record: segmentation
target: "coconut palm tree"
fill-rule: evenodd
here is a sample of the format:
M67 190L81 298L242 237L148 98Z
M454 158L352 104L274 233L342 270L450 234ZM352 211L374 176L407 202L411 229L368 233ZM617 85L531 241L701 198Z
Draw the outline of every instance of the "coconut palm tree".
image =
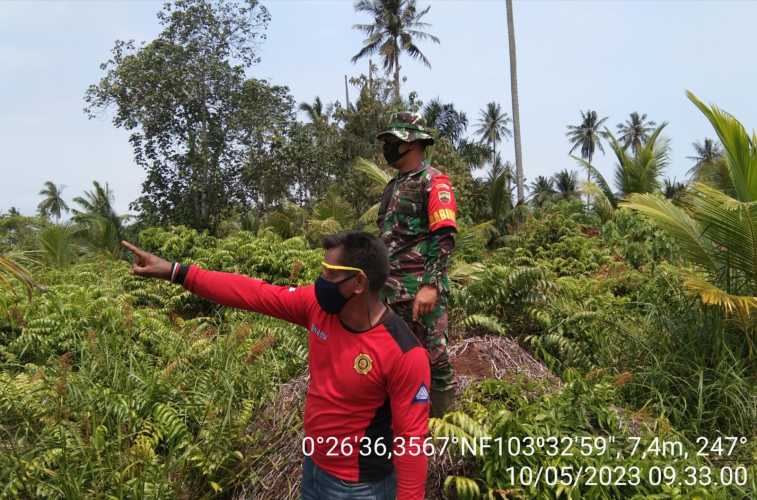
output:
M367 37L363 42L363 48L350 60L354 63L364 57L379 53L382 59L384 69L387 74L394 74L395 101L400 102L400 69L399 58L403 51L413 58L421 60L423 64L430 68L430 62L416 44L417 40L430 40L435 43L440 43L439 38L424 31L431 25L422 21L424 17L430 10L430 6L418 11L415 0L359 0L354 5L355 11L368 13L373 19L372 24L355 24L353 28L365 33Z
M488 177L487 182L489 189L489 202L495 223L498 227L507 213L511 211L513 207L512 194L512 181L514 178L513 165L509 162L502 163L501 159L498 155L495 159Z
M634 152L638 151L643 143L649 138L649 136L654 130L656 123L653 121L647 121L647 114L639 115L639 112L633 112L625 122L617 124L618 136L618 140L622 143L624 148L632 147Z
M511 94L513 119L515 139L514 137L515 158L516 162L517 192L518 204L524 203L524 186L525 180L522 160L521 139L519 112L519 98L517 82L517 67L513 12L512 0L506 0L507 22L508 29L509 51Z
M38 235L38 243L41 249L41 256L46 264L60 268L71 264L76 258L79 251L79 247L75 240L76 234L75 229L70 222L66 224L56 225L48 225L41 230Z
M323 104L319 96L316 96L312 104L306 102L300 103L299 110L303 111L308 117L311 122L316 125L328 124L330 116L333 110L333 103L324 108Z
M704 303L720 306L728 315L734 314L747 334L751 356L754 352L755 334L754 312L757 308L757 242L753 235L757 234L757 212L754 207L757 196L757 134L750 135L736 118L712 105L705 104L688 90L687 96L707 118L715 130L723 146L726 171L734 190L733 196L702 182L693 182L683 199L683 206L679 207L667 200L651 194L635 194L623 205L638 211L673 237L686 258L704 271L704 276L685 271L687 287L697 292Z
M674 180L666 179L665 178L663 187L662 192L666 199L671 200L675 202L679 202L684 194L687 187L685 183L678 182Z
M564 169L563 170L553 175L553 183L559 198L564 199L575 197L579 194L577 175L575 171Z
M83 227L87 239L94 247L107 250L116 253L120 250L120 242L123 232L123 223L131 216L127 215L117 215L112 205L114 200L114 194L106 183L104 187L96 181L93 181L93 191L85 191L84 197L77 197L73 200L82 210L72 209L74 221Z
M600 129L608 118L606 117L599 119L596 111L588 110L585 112L581 111L581 123L578 125L568 125L568 131L566 134L572 146L569 152L572 154L575 150L580 148L580 153L582 158L591 164L594 154L597 148L604 154L604 149L602 145L601 139L604 134ZM589 172L586 179L591 180L591 175Z
M497 145L503 138L512 137L512 133L508 126L511 120L507 113L502 110L500 104L493 102L489 102L486 107L480 111L480 117L478 121L478 127L475 132L479 138L479 142L489 144L492 150L492 157L497 159Z
M427 126L436 129L440 137L448 139L454 145L458 147L468 126L468 119L464 112L457 111L452 103L443 104L437 97L428 102L424 107L422 113L426 122Z
M38 207L39 213L46 217L53 215L60 221L61 211L69 212L69 208L62 198L62 191L65 186L61 185L57 186L51 181L46 181L43 188L38 194L45 197L42 202L39 203Z
M653 131L646 142L632 155L625 149L619 140L615 138L609 130L605 130L605 135L617 159L615 174L615 184L622 197L632 193L651 193L659 191L661 186L660 179L662 172L669 162L669 146L668 141L660 138L660 134L668 123L664 122Z
M695 165L691 167L687 173L692 176L696 177L699 171L708 165L714 163L723 158L723 153L722 146L717 142L709 138L705 138L702 143L695 142L691 144L695 151L695 155L686 158L695 161Z
M692 180L706 183L726 193L730 196L735 196L734 186L731 183L731 179L729 174L722 147L718 142L706 137L702 143L692 143L696 155L686 157L696 162L687 172Z
M323 236L341 231L352 226L355 219L352 206L339 196L337 188L333 186L314 206L310 217L306 222L306 233L311 242L319 242Z
M542 207L544 204L553 199L556 193L553 179L540 175L531 183L531 202L537 207Z
M473 140L464 139L461 139L456 147L457 152L463 160L471 169L480 168L487 162L492 160L492 151L489 145Z

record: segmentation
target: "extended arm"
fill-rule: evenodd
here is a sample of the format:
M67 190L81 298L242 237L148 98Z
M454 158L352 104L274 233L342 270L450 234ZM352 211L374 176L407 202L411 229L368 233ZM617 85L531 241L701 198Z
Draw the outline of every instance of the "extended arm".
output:
M194 265L181 265L177 275L176 282L180 283L186 289L202 297L222 305L249 310L271 316L306 327L308 326L307 309L312 293L312 287L291 287L274 285L261 280L235 273L222 272L206 270Z
M273 285L264 281L238 274L205 270L195 265L185 265L169 262L157 256L145 251L126 241L121 241L122 245L135 255L130 272L138 276L163 279L180 284L186 289L202 297L222 305L255 311L264 314L307 327L309 306L315 301L312 287L289 287Z

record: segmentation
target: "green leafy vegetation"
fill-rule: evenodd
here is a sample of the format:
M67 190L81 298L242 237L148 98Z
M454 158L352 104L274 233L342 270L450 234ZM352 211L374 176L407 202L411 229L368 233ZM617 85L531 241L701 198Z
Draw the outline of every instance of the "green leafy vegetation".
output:
M112 105L114 126L128 130L135 161L147 172L140 197L129 205L135 214L117 214L114 193L107 182L93 181L92 188L66 202L61 184L45 182L35 217L22 215L13 207L0 216L0 498L230 498L261 478L255 472L277 452L268 446L286 432L260 425L284 383L306 373L307 334L276 319L213 305L170 283L133 277L118 242L125 238L168 260L252 276L280 285L310 284L318 275L323 235L347 229L374 231L380 193L395 173L385 162L376 136L395 110L418 111L437 132L426 159L449 175L459 204L456 246L449 273L452 344L479 335L510 338L553 372L556 382L543 383L522 376L471 380L455 411L429 423L435 438L459 439L448 451L460 464L437 484L452 498L755 498L757 450L756 261L757 139L733 116L688 94L718 137L695 144L691 177L684 183L662 179L670 160L664 127L633 111L612 135L598 111L582 111L580 124L568 126L569 151L586 177L565 168L531 179L527 198L519 151L514 165L502 157L501 142L513 137L520 151L516 102L511 116L498 102L484 103L474 131L456 103L400 88L400 55L428 62L416 42L439 42L429 31L430 7L418 10L414 1L360 1L355 10L373 19L355 27L367 35L354 60L378 53L385 71L368 61L368 73L345 78L345 101L296 103L288 89L250 76L271 15L258 1L179 0L167 3L160 12L161 33L142 46L117 40L99 81L85 91L86 111L91 116ZM529 454L521 446L538 437L576 440L577 454L549 453L545 441ZM616 158L614 190L591 162L607 145ZM459 440L488 439L519 447L517 453L488 449L465 454ZM562 484L520 475L539 470L596 475ZM673 442L674 457L639 453L634 445ZM700 446L734 438L730 450ZM513 40L511 2L507 24ZM297 414L284 424L297 429Z

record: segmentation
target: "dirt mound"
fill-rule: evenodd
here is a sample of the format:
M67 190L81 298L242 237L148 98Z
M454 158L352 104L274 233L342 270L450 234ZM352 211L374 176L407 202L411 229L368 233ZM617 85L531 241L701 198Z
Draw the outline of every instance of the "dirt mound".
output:
M232 498L236 500L248 499L253 500L298 500L302 458L301 445L303 436L302 417L304 406L304 397L309 379L308 375L302 375L283 385L276 399L250 426L250 433L254 435L255 447L246 451L246 460L242 475L245 479ZM558 386L560 380L512 339L495 336L482 336L469 338L448 347L450 359L455 368L458 393L464 391L472 382L486 378L509 379L521 375L534 379L545 379ZM436 455L430 456L427 486L427 499L443 499L441 492L444 480L448 474L465 474L466 464L446 453L442 456Z
M514 340L510 338L495 336L471 337L447 348L459 382L488 378L507 379L521 374L531 379L546 379L558 385L559 379Z

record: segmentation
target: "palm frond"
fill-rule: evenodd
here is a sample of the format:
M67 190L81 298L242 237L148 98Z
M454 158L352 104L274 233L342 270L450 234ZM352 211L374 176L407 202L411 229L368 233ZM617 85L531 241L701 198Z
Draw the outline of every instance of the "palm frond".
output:
M614 211L614 207L610 200L607 197L604 191L595 183L587 181L587 182L582 183L580 191L587 195L588 195L593 202L594 209L602 221L605 222L612 218Z
M361 157L357 157L353 163L353 167L359 172L363 174L371 181L371 185L370 189L372 193L380 193L391 179L391 176L386 172L380 168L374 163Z
M614 208L618 202L617 198L610 188L609 185L601 173L587 161L582 158L577 157L573 155L569 155L586 169L594 180L596 184L601 190L605 197L611 204Z
M35 281L28 269L18 262L19 258L15 258L11 255L0 255L0 279L2 279L0 285L7 288L13 293L13 288L11 282L4 277L8 276L21 283L27 293L28 300L31 301L32 297L32 293L35 288L40 289L45 289ZM30 258L24 257L28 261L33 262Z
M687 97L705 116L710 122L718 136L724 149L728 168L737 198L742 201L757 201L757 135L750 137L743 126L736 118L713 105L709 107L690 91L686 91Z
M643 193L634 193L629 196L626 201L621 202L620 206L638 211L659 227L663 229L675 239L681 249L691 261L703 267L712 273L717 274L719 269L718 263L713 257L715 250L710 242L702 237L702 228L685 210L656 194Z

